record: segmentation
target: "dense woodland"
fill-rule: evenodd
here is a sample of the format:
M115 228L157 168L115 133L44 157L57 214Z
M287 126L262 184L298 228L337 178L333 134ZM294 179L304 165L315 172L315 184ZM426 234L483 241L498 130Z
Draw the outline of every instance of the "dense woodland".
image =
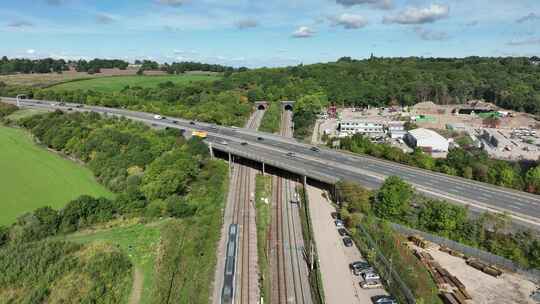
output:
M45 206L27 214L21 215L12 227L0 227L0 253L4 253L5 261L0 256L0 265L8 263L19 250L25 250L24 262L40 259L37 253L50 247L60 251L49 258L40 273L11 266L8 273L0 275L0 282L7 282L7 290L25 281L21 275L34 275L36 280L46 280L55 274L61 280L67 280L71 274L70 269L77 269L78 265L99 273L108 287L101 290L104 300L94 301L94 292L81 295L84 303L117 303L123 301L107 300L126 290L124 283L110 279L118 271L127 272L129 282L131 265L124 255L110 257L119 261L114 267L98 263L109 263L105 257L87 267L70 258L71 252L84 249L49 242L48 237L74 232L93 225L125 217L159 218L165 216L177 218L164 226L164 246L159 253L160 264L156 273L156 284L153 297L156 303L163 303L169 295L178 300L183 299L186 295L200 303L209 296L208 282L213 274L217 242L221 225L221 215L227 183L227 168L222 162L210 160L207 146L198 137L186 141L177 130L154 131L142 124L123 119L105 119L94 113L82 113L66 114L56 112L48 114L37 115L21 120L20 124L31 132L40 142L48 147L84 161L101 183L117 194L113 200L83 196L70 202L59 211ZM101 284L100 277L84 277L72 278L78 283ZM36 284L36 294L49 300L49 291ZM14 298L21 302L27 297L15 293ZM32 252L30 243L41 248ZM180 258L184 269L178 272ZM187 229L189 233L180 234L175 232ZM183 290L183 294L170 292L175 290ZM66 259L71 263L67 266L63 264ZM19 278L13 275L21 271Z
M467 149L461 148L451 148L446 158L436 159L418 149L411 153L403 152L400 148L387 144L382 144L374 143L367 137L357 134L347 138L340 139L340 148L356 153L365 154L412 166L456 176L462 177L505 187L526 191L533 193L540 194L540 166L537 166L536 162L513 162L491 159L486 152L480 149L472 148ZM328 145L332 145L331 139Z

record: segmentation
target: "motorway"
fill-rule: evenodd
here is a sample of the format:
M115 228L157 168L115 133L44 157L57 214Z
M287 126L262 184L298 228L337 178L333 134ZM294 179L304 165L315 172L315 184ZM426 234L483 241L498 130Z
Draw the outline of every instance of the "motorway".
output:
M64 107L59 107L57 102L26 100L20 103L22 107L35 107L49 109L72 107L72 111L91 111L112 115L122 116L145 123L182 129L209 131L208 139L215 149L233 153L255 160L259 160L271 165L318 180L329 183L334 183L341 179L355 181L369 188L378 188L387 176L396 175L410 183L420 192L432 197L449 200L455 203L469 205L473 211L507 212L519 224L540 231L540 196L457 177L433 172L370 157L351 154L329 149L321 148L319 152L310 150L311 146L286 137L240 128L225 127L173 118L159 121L153 119L153 114L126 110L91 106L76 109L74 104L68 104ZM1 98L5 102L15 104L15 98ZM290 152L295 154L291 156L285 155Z

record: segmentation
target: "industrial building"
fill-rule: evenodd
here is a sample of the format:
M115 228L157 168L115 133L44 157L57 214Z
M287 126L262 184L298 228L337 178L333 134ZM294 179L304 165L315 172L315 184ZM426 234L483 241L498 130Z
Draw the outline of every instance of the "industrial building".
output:
M340 136L348 136L356 134L362 134L370 136L379 136L384 135L384 128L385 124L381 121L365 120L342 120L338 126L338 131L340 132Z
M402 121L390 121L392 122L388 122L387 128L388 134L392 139L394 139L403 138L407 133L405 129L405 123Z
M412 148L420 148L425 152L435 157L446 157L449 147L448 140L439 134L432 130L421 128L418 129L410 130L404 138L408 145Z

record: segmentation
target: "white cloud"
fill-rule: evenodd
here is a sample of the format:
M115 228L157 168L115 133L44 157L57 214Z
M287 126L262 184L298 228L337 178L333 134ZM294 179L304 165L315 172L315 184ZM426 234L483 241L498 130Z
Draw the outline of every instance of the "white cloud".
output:
M336 3L342 5L346 7L350 7L356 5L361 5L368 4L375 8L384 9L392 9L394 5L393 4L392 0L336 0Z
M450 37L449 36L446 32L436 31L420 27L416 27L414 30L422 40L431 41L439 41L446 40Z
M292 33L292 37L295 38L309 38L313 36L316 32L310 28L306 26L300 26L297 30Z
M236 22L235 25L238 29L245 29L254 28L258 26L259 25L257 20L249 18L248 19L244 19Z
M362 16L358 15L344 13L338 16L331 17L329 18L333 26L341 26L346 29L358 29L364 27L368 24L368 20Z
M26 53L30 55L32 55L36 53L36 50L32 49L28 49L27 51L26 49Z
M409 7L404 10L393 16L387 16L383 18L383 23L389 24L393 23L404 24L419 24L432 23L438 20L446 18L449 16L449 6L445 5L436 4L432 4L428 7L423 8L415 7Z
M507 45L511 46L515 46L534 45L540 45L540 37L536 37L538 38L531 38L523 40L516 40L508 42Z
M96 22L99 24L110 24L116 21L115 17L114 17L111 15L104 13L100 13L96 14Z
M537 14L533 12L532 12L527 15L519 18L515 21L518 23L522 23L530 21L540 20L540 15Z
M19 20L17 21L9 22L8 27L17 28L33 27L34 25L33 23L28 21L23 20Z
M180 6L187 3L190 0L156 0L157 3L165 5L174 6Z

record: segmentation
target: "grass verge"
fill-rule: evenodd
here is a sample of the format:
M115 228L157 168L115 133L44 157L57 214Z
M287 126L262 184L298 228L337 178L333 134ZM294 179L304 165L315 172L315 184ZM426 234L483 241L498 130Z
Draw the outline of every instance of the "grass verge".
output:
M275 133L279 132L280 127L281 111L281 106L279 102L272 102L269 106L265 113L260 126L259 131L271 133Z
M322 275L319 268L316 246L313 236L312 225L309 215L309 199L303 186L297 186L297 192L300 197L300 203L302 208L299 208L299 212L302 226L302 233L304 241L306 253L308 254L308 266L310 266L309 278L313 300L315 304L324 304L325 302L324 291L322 283Z
M258 174L256 177L256 188L255 195L257 216L256 214L257 238L259 265L260 277L261 295L266 304L270 302L271 293L271 276L269 268L270 264L269 258L269 246L268 242L270 230L271 214L271 210L270 205L272 189L272 177Z

